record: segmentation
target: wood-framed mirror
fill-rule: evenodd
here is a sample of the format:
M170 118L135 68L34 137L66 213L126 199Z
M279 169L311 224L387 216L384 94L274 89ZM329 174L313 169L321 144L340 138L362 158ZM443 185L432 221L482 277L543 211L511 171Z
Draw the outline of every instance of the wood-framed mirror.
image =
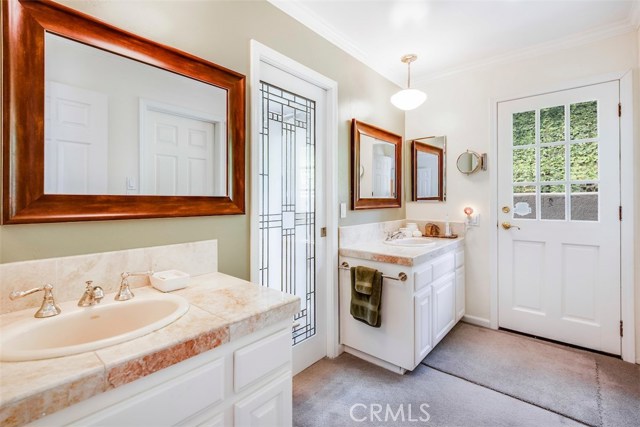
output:
M351 146L352 165L351 170L352 179L351 190L353 210L366 209L391 208L401 207L401 177L402 137L398 135L377 127L352 119Z
M245 213L245 76L184 52L143 38L51 1L6 0L2 2L3 24L3 224L240 214ZM134 88L135 92L124 92L124 88ZM130 111L132 116L123 116L123 111Z
M412 179L411 198L412 201L446 201L446 137L442 136L430 136L411 140L411 175Z

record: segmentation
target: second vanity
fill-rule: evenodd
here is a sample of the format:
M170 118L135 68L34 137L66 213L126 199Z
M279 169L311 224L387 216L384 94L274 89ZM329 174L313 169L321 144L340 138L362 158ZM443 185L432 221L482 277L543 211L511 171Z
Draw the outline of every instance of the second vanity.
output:
M423 247L406 247L392 245L379 241L351 244L340 249L339 263L341 267L340 280L340 341L345 347L345 351L401 374L414 369L457 323L465 313L464 242L462 238L450 239L434 239L432 245ZM377 269L384 274L381 304L381 326L377 329L355 319L350 314L351 283L348 269L354 266L364 266Z

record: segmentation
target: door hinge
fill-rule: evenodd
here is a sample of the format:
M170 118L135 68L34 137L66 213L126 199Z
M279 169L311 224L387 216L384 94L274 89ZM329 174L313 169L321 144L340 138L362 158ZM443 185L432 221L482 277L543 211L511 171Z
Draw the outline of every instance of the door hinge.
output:
M619 220L622 221L622 206L619 206Z
M623 321L620 321L620 337L623 337Z
M326 237L327 233L327 229L326 227L322 227L320 230L320 237Z
M622 106L620 102L618 105L618 117L621 117L622 113Z

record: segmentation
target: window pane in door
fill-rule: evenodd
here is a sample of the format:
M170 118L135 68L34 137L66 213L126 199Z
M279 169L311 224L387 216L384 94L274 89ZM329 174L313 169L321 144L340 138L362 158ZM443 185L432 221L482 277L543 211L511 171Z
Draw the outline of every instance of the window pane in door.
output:
M575 184L571 185L571 219L578 221L598 221L598 184L593 183L591 184Z
M536 182L536 149L532 147L533 148L515 149L513 152L513 182Z
M541 219L546 220L565 220L565 207L566 203L565 190L565 185L541 185L541 196L540 200L541 210Z
M570 165L571 170L570 174L571 180L598 180L598 142L589 142L587 143L583 143L571 144L570 153Z
M315 196L315 102L261 81L262 105L262 123L260 134L258 170L259 174L258 190L259 240L259 281L261 285L299 296L302 301L301 311L295 315L292 334L294 346L316 334L316 319Z
M513 186L513 219L536 219L536 186Z
M559 146L541 147L540 152L540 181L560 181L565 179L565 145Z
M597 101L590 101L581 103L571 104L570 109L570 132L571 140L576 140L594 138L598 137L597 106Z
M557 106L540 110L540 143L549 143L563 141L565 140L565 111L564 106Z
M513 114L513 144L514 146L534 144L536 139L535 136L536 125L535 120L535 111L517 113Z

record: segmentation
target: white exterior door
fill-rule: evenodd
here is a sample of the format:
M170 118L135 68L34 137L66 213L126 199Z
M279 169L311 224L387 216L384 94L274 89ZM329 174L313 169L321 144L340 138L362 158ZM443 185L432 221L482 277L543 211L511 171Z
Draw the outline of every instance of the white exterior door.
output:
M108 194L107 176L108 170L108 98L105 94L47 80L45 87L45 194Z
M321 235L321 227L325 226L326 204L322 172L325 168L322 148L325 141L325 90L270 65L260 61L261 125L260 138L253 150L258 150L257 188L253 190L258 193L257 224L252 225L259 238L254 241L258 246L256 271L253 276L259 284L300 296L302 309L293 319L293 374L301 371L327 354L326 329L326 296L324 287L326 270L324 255L325 240Z
M619 81L605 83L498 103L498 250L499 326L613 354L620 354L620 227L619 216L620 192L619 155L620 151L618 105L619 99Z
M144 136L142 141L141 160L141 194L160 195L177 195L214 196L226 194L219 184L225 181L215 174L221 169L215 166L220 163L216 151L216 122L183 115L168 111L163 111L148 107L143 116Z

